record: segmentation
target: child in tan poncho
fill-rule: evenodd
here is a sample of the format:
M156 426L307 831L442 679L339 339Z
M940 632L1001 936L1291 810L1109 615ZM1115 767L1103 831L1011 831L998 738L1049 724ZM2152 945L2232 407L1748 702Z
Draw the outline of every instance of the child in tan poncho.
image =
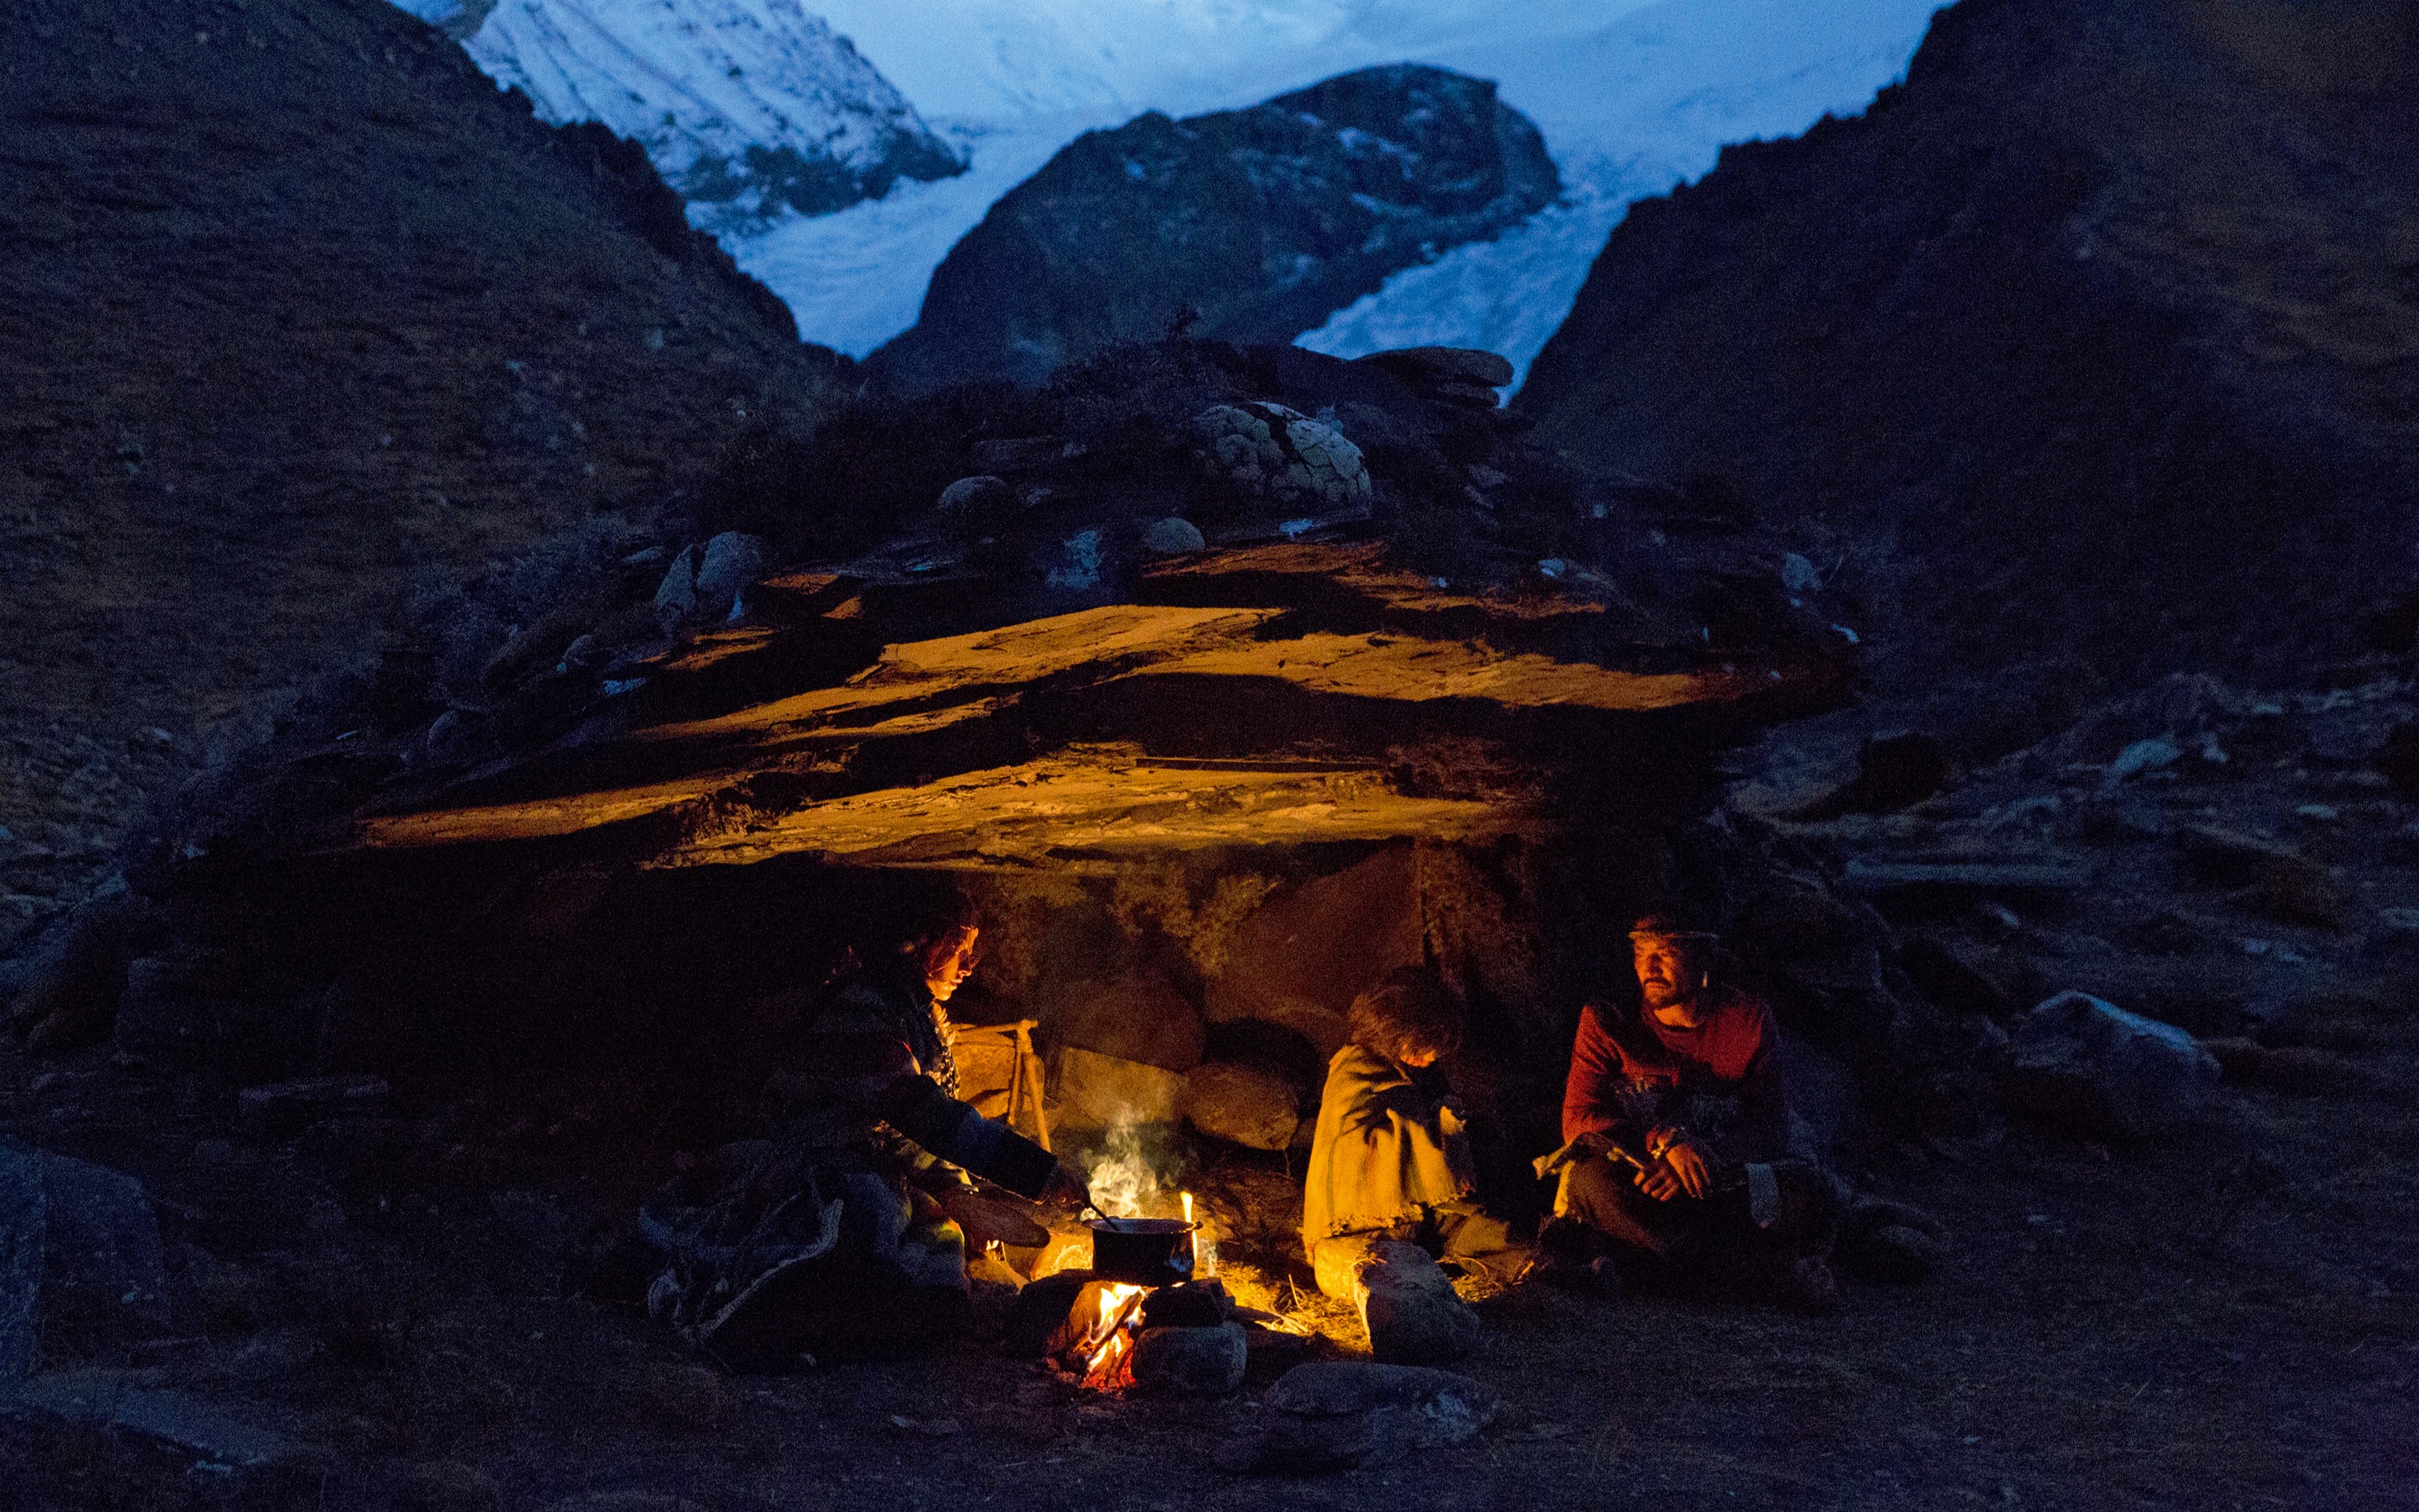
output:
M1480 1212L1472 1200L1472 1165L1462 1109L1437 1062L1458 1048L1462 1028L1461 1006L1426 974L1400 974L1358 998L1350 1009L1351 1041L1332 1057L1315 1129L1304 1194L1303 1241L1322 1291L1349 1297L1353 1265L1377 1240L1408 1240L1441 1257L1467 1260L1513 1253L1507 1226Z

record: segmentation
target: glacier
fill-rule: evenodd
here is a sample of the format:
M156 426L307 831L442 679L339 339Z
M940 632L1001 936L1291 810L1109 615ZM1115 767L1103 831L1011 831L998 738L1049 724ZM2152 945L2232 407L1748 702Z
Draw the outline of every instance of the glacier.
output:
M1826 114L1855 113L1903 72L1940 0L1550 0L1511 5L1459 0L822 0L821 9L968 155L969 172L947 183L898 183L886 196L826 216L780 215L727 242L739 263L790 303L805 337L861 357L914 323L931 271L996 199L1084 131L1118 124L1148 108L1178 115L1244 106L1354 68L1401 60L1431 63L1499 81L1502 98L1538 124L1568 186L1565 200L1499 240L1464 246L1404 273L1298 340L1341 357L1425 344L1483 347L1509 357L1518 378L1563 319L1604 239L1630 203L1703 174L1727 143L1797 132Z
M1799 132L1825 115L1857 112L1903 73L1940 0L395 0L459 36L489 74L526 89L548 119L596 118L639 140L690 204L690 217L790 305L804 338L861 358L916 322L931 272L996 200L1077 136L1154 109L1179 116L1240 107L1373 63L1425 62L1496 80L1504 100L1538 124L1566 184L1564 199L1498 240L1466 245L1401 273L1298 342L1343 357L1410 345L1477 346L1504 353L1519 377L1566 314L1595 255L1629 204L1705 173L1724 144ZM850 164L849 193L783 193L778 172L749 175L750 153L778 170L784 149Z

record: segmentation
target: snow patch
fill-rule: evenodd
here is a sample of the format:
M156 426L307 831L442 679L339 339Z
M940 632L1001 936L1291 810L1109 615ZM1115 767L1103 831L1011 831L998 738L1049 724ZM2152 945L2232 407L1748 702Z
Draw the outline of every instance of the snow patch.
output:
M780 208L827 210L887 190L898 177L937 177L958 171L961 160L849 41L790 0L502 0L465 45L476 63L501 85L520 87L548 122L594 120L642 144L663 176L693 202L719 208L735 230L748 217ZM459 8L450 0L413 0L415 13Z

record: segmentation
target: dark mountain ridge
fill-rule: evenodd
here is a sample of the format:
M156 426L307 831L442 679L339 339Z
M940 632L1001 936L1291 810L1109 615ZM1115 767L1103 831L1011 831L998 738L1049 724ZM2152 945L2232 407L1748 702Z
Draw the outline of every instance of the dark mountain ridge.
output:
M2359 611L2409 582L2419 437L2419 7L2383 2L1967 0L1939 14L1903 86L1886 91L1862 119L1824 121L1798 140L1732 147L1702 182L1632 208L1517 402L1548 438L1603 467L1722 477L1797 532L1808 557L1860 594L1884 687L1901 691L2068 656L2116 678L2175 666L2216 666L2257 675L2358 649Z
M203 762L214 739L240 740L297 682L365 640L431 575L473 575L567 525L644 517L719 466L729 441L767 417L811 410L846 363L799 342L785 308L700 235L637 147L593 127L557 131L534 121L521 97L500 93L444 36L377 0L176 0L134 8L90 4L0 6L0 429L10 460L0 479L0 858L2 941L104 875L116 838L154 790Z

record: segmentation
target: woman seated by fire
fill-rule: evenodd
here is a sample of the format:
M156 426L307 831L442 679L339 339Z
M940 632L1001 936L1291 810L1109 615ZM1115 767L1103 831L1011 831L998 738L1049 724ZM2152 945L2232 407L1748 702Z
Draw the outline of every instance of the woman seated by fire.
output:
M1030 1200L1080 1200L1082 1186L1043 1149L960 1102L945 1004L975 969L978 920L953 888L905 901L892 915L889 944L824 994L807 1014L765 1086L774 1138L733 1144L658 1193L641 1211L640 1230L669 1263L650 1288L649 1310L734 1369L780 1369L822 1360L907 1353L955 1329L966 1313L965 1237L1009 1237L1030 1221L977 1195L976 1178Z
M1350 1041L1332 1058L1315 1128L1304 1193L1303 1242L1321 1290L1350 1298L1354 1267L1377 1241L1410 1241L1443 1260L1518 1273L1528 1258L1503 1221L1483 1212L1475 1202L1473 1166L1463 1112L1439 1062L1458 1049L1464 1026L1461 1005L1430 973L1402 972L1357 998L1349 1011Z

